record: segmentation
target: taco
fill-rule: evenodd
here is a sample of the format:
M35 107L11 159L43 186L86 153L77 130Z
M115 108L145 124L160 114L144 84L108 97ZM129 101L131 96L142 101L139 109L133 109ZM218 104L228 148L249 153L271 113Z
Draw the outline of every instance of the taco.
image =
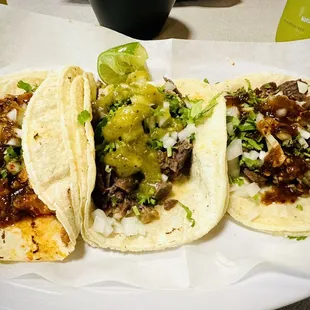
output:
M80 199L77 180L75 178L77 170L75 156L70 157L71 152L66 140L67 126L64 122L63 110L66 105L66 97L71 95L76 76L82 76L83 72L78 68L67 68L62 72L41 72L29 71L6 76L0 78L0 93L2 97L0 102L1 146L0 212L0 259L15 261L47 261L62 260L73 251L80 230L79 207Z
M92 197L87 202L82 212L82 236L91 246L123 251L153 251L178 246L195 240L203 236L216 226L226 212L226 204L228 185L225 150L226 144L225 119L225 100L214 96L208 84L194 80L180 80L175 83L166 78L164 85L159 87L147 82L145 72L130 73L126 82L116 85L101 85L98 90L98 97L93 106L93 120L95 147L89 145L88 167L89 171L88 184L89 198L92 190ZM89 130L88 141L93 140L93 133Z
M294 237L310 235L310 132L310 109L309 80L293 78L289 76L278 74L257 74L223 83L219 88L226 91L228 145L227 152L229 175L231 183L228 213L237 221L248 227L269 233Z

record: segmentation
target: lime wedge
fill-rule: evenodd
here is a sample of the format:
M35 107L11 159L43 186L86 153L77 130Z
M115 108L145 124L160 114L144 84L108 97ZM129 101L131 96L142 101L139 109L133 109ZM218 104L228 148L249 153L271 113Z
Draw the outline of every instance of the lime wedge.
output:
M97 67L98 73L100 77L105 83L110 84L117 84L126 81L127 77L129 74L138 70L147 71L146 66L146 62L148 55L144 47L138 42L134 42L112 48L102 53L98 56Z

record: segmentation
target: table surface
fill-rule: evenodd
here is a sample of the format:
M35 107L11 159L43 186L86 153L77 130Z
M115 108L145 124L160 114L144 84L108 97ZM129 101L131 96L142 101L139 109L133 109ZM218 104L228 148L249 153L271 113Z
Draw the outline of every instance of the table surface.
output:
M215 40L222 41L274 41L277 25L286 2L285 0L203 0L198 1L192 0L190 1L178 2L172 10L168 20L158 39L174 38L185 39ZM26 9L36 12L94 24L98 24L88 0L7 0L8 4L19 8ZM310 299L305 300L281 309L282 310L306 310L310 309Z

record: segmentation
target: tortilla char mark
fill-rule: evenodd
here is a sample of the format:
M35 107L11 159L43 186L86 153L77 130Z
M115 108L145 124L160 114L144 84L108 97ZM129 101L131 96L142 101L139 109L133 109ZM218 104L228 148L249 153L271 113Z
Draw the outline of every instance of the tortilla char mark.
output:
M283 203L293 203L300 197L310 197L310 129L309 122L310 110L308 90L308 84L300 79L284 82L278 86L273 82L266 83L259 88L246 90L242 88L226 96L227 107L237 107L240 117L237 128L230 135L230 142L237 137L242 140L243 153L240 166L241 174L251 182L257 183L260 187L269 186L268 190L263 193L261 199L262 203L268 205L274 202ZM257 153L264 152L263 159L259 157L245 158L244 154Z
M10 95L0 100L0 178L0 228L4 228L15 223L20 221L25 218L36 218L42 216L47 216L54 215L54 212L47 208L34 192L29 183L27 172L23 162L20 137L21 126L24 113L28 103L32 96L32 93L26 93L16 96Z

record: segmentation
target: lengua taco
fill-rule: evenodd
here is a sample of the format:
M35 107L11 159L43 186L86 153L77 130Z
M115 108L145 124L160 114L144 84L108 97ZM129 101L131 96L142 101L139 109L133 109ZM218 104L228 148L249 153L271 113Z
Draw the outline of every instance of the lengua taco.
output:
M83 213L82 235L87 242L96 247L108 248L121 251L146 251L159 250L180 245L198 239L210 231L219 222L226 211L226 203L228 186L225 149L226 145L225 118L225 102L214 97L208 84L194 80L178 80L175 84L167 78L163 86L158 87L147 82L147 74L143 70L129 74L125 83L106 85L102 85L98 90L98 98L93 104L93 124L95 133L96 165L90 149L88 166L93 172L89 179L95 187L92 193L92 201L88 201Z
M0 259L18 261L33 261L62 260L74 249L80 226L79 211L80 191L76 177L76 157L70 157L70 149L66 142L69 122L63 122L66 115L62 113L67 99L74 91L76 79L83 79L83 73L80 68L65 68L63 72L43 72L29 71L6 76L0 78L0 124L1 128L0 155L1 162L0 197ZM84 93L84 82L81 88ZM77 101L72 101L73 106Z
M310 234L310 209L309 205L310 183L310 111L309 80L292 78L288 76L277 74L258 74L244 78L236 79L223 84L218 87L226 92L228 145L227 150L228 165L231 184L230 195L230 202L228 212L234 219L248 227L273 234L280 234L301 239Z

